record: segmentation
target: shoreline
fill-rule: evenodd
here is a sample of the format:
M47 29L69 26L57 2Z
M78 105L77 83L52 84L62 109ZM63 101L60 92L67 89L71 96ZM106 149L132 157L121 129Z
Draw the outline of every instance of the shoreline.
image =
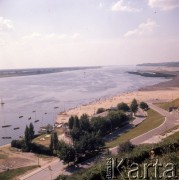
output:
M114 95L110 95L107 97L102 97L94 101L92 101L86 104L82 105L79 106L60 113L58 114L55 122L58 123L64 123L68 122L69 117L73 115L77 115L79 117L83 114L85 113L91 116L95 115L98 108L102 108L109 109L109 108L117 106L118 103L123 102L130 104L131 100L135 98L139 101L164 101L166 102L179 98L179 72L178 72L176 77L173 78L168 81L159 83L151 86L147 86L142 88L140 88L137 90L125 92L118 94Z

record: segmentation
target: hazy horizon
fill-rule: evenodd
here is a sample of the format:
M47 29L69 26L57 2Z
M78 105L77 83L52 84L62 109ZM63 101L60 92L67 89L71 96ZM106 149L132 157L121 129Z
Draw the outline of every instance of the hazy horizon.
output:
M134 65L142 63L179 62L179 38L178 34L179 30L179 23L178 19L179 15L179 1L173 0L145 0L141 1L137 0L64 0L38 0L34 1L28 0L20 0L16 1L6 0L0 0L0 69L15 69L61 67L101 66L130 65Z

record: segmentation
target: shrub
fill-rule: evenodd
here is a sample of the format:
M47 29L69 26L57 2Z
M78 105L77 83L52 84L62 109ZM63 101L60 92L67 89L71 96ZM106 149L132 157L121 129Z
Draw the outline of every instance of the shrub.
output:
M103 108L98 108L96 114L101 114L99 113L105 112L105 109Z
M11 147L14 147L20 149L24 149L25 147L25 141L23 140L12 140L11 143Z
M129 141L127 141L123 143L118 146L118 153L123 153L127 152L127 153L131 151L132 151L135 146Z
M148 104L144 102L141 102L140 104L140 108L144 110L148 110L149 108Z
M120 102L117 106L118 110L122 110L125 111L125 112L130 110L129 106L125 103L123 101L121 104Z
M31 151L35 153L48 155L52 155L52 153L49 148L39 144L33 143L31 143Z

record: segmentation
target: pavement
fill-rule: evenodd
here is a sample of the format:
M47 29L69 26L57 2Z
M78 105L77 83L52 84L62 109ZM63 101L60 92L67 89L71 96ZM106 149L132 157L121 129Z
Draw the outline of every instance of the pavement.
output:
M179 113L172 113L167 111L163 109L158 107L150 102L147 102L150 108L157 112L165 117L165 119L163 123L159 126L145 133L134 138L130 140L133 143L131 144L137 145L147 143L153 143L158 142L158 139L155 138L157 138L162 134L170 129L171 129L178 125L179 123ZM118 146L114 147L109 149L113 154L117 154L117 150ZM149 141L150 140L152 141Z

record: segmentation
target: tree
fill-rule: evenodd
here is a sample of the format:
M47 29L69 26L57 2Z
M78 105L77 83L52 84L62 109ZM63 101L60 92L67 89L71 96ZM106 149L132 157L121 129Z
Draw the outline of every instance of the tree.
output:
M33 139L35 134L34 127L32 123L30 123L29 128L29 134L31 141Z
M83 131L90 131L91 127L90 126L89 118L87 114L83 114L80 118L80 129Z
M77 142L75 146L75 148L79 154L82 153L84 154L89 152L93 152L100 149L100 146L101 148L104 144L104 143L103 139L99 136L99 133L92 132L92 133L87 132L82 136L81 137L80 141Z
M27 126L26 125L25 132L25 139L24 137L25 141L25 144L28 150L30 148L31 138L29 131L29 127Z
M136 100L137 99L133 99L131 103L130 108L131 110L134 114L134 116L137 111L138 109L138 104Z
M53 132L51 135L51 138L49 147L52 152L54 151L52 150L56 150L57 151L58 147L58 139L57 132ZM56 153L57 153L57 152L56 152Z
M101 114L99 113L105 112L105 109L103 108L98 108L96 114Z
M73 127L74 123L74 116L71 116L69 119L68 126L69 124L69 126L70 131Z
M101 135L105 135L109 130L110 127L108 123L106 118L104 117L99 117L101 116L97 117L93 117L90 122L91 122L91 127L94 132L96 132L100 130L101 134Z
M78 116L74 116L74 121L73 128L75 128L79 129L80 128L80 124Z
M65 143L64 143L62 147L59 148L59 158L65 162L63 163L68 163L68 166L70 162L74 162L75 160L75 156L76 158L75 154L75 150L72 146Z
M144 110L148 110L149 108L148 104L144 102L141 102L140 104L140 108Z
M130 110L129 106L125 103L123 101L121 104L120 102L117 106L118 110L122 110L125 111L125 112Z

